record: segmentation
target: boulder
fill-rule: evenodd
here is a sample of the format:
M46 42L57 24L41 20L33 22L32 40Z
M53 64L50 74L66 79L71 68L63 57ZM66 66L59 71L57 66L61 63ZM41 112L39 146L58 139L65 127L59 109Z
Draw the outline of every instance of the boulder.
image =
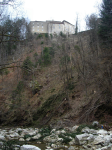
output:
M99 122L97 121L93 121L92 125L94 126L98 126L99 124Z
M90 129L88 127L84 127L86 128L83 128L81 132L84 133L89 133L90 131Z
M97 130L91 129L90 128L90 133L94 135L97 135Z
M15 132L15 133L10 134L10 137L14 139L19 137L19 134Z
M87 139L89 136L89 134L85 134L87 133L84 134L76 135L75 140L75 144L78 145L82 145L86 143Z
M41 149L35 146L31 145L24 145L22 146L21 146L20 150L41 150Z
M89 134L89 137L87 139L88 142L93 142L95 138L95 136L91 134Z
M71 130L72 132L76 131L76 129L80 126L75 125L77 126L73 126Z
M106 131L107 130L101 129L97 131L97 134L103 135L107 135L109 133Z
M26 141L22 138L20 138L19 141Z
M94 145L102 144L106 143L105 142L104 138L100 136L96 136L93 142Z
M41 136L41 134L38 134L33 137L31 138L35 140L40 138Z
M70 150L75 150L75 147L73 146L71 146L67 149Z
M61 130L62 135L63 134L66 133L65 130Z
M5 137L1 135L0 136L0 140L5 140Z

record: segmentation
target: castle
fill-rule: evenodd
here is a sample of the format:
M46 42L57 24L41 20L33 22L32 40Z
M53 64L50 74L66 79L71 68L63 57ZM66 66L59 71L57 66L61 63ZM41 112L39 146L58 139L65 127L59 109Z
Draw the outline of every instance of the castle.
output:
M68 22L64 20L62 22L60 21L55 21L51 20L53 21L31 21L29 24L30 29L33 34L36 33L44 33L53 34L57 34L57 35L61 32L63 32L65 34L74 34L75 32L75 26Z

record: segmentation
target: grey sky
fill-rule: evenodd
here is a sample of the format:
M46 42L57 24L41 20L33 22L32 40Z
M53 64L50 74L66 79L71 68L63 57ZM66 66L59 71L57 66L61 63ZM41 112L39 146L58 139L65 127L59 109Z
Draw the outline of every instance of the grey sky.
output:
M84 20L86 15L88 15L92 13L98 13L98 11L97 7L101 2L103 0L23 0L24 2L24 10L26 14L32 22L33 21L40 21L51 20L51 19L59 21L65 20L73 24L75 24L75 22L77 14L78 14L79 22L80 26L80 30L83 30L85 25L85 24Z

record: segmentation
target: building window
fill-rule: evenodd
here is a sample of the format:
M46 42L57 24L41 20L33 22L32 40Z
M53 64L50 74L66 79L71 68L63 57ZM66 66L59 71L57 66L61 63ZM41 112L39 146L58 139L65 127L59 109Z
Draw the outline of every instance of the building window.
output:
M43 26L42 27L43 29Z
M59 28L60 30L60 26L59 24Z

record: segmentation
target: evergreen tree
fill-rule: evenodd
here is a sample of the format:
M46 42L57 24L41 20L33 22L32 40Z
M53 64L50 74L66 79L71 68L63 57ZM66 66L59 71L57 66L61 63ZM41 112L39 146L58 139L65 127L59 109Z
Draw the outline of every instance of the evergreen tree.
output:
M99 28L99 33L100 37L106 45L111 43L112 41L112 0L103 0L101 7L100 15L101 19L101 22Z
M78 15L76 21L75 33L76 35L78 32Z

